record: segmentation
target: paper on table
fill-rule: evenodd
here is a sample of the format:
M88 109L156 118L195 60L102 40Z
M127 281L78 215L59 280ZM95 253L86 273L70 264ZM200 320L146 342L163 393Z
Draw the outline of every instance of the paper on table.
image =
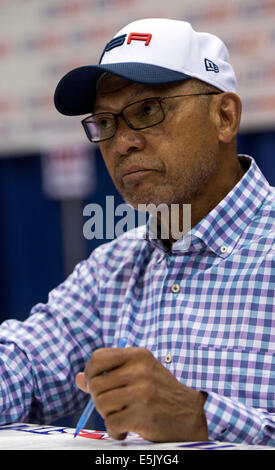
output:
M0 450L86 450L117 450L121 449L128 450L159 450L163 449L170 450L210 450L214 449L227 450L259 450L275 450L275 448L264 446L250 446L225 442L215 442L165 443L156 444L143 439L134 433L130 433L124 441L116 441L110 438L106 432L89 430L82 430L79 434L78 439L73 439L75 429L67 427L45 426L32 424L16 423L15 424L0 426Z

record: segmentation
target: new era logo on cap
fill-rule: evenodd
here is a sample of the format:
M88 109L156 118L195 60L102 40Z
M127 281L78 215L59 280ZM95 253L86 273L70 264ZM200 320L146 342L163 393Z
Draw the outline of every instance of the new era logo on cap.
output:
M206 70L209 71L214 71L215 73L219 73L219 68L214 62L210 60L205 58L204 61Z
M113 38L110 42L109 41L105 47L99 62L100 64L105 53L115 48L123 45L128 34L124 34ZM144 41L145 46L149 45L152 38L152 34L148 33L141 33L131 32L128 36L127 44L129 45L133 41Z

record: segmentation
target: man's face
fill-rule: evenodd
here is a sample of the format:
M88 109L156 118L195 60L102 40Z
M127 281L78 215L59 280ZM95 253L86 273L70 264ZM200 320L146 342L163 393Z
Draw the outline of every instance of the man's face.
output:
M219 159L219 145L214 126L208 116L208 105L213 96L207 96L199 97L192 96L171 99L163 101L163 108L166 116L163 122L153 127L142 130L134 130L129 128L121 117L119 123L117 131L114 137L100 144L100 149L107 168L117 189L125 201L136 208L138 204L185 204L190 203L204 191L205 187L215 176L218 171ZM100 112L107 111L117 113L125 106L135 101L155 96L168 96L202 92L196 88L196 81L190 80L161 88L146 87L136 83L131 83L116 77L109 77L108 81L99 86L93 112Z

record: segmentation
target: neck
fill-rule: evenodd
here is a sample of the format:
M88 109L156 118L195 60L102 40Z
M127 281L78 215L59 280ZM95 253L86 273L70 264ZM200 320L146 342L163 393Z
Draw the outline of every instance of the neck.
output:
M188 218L188 210L187 206L183 205L179 208L177 224L175 224L175 218L171 218L171 207L169 210L169 221L164 222L164 231L169 232L169 239L165 239L165 245L171 248L174 242L181 238L192 228L196 226L210 211L216 207L219 203L241 179L245 172L236 154L234 158L228 159L219 169L218 174L214 175L203 188L203 192L199 194L190 202L191 208L191 217L189 216L189 223L187 223L186 218ZM174 225L177 225L177 231L180 235L175 237L175 230L171 230L171 228L174 220ZM160 223L163 224L163 217Z

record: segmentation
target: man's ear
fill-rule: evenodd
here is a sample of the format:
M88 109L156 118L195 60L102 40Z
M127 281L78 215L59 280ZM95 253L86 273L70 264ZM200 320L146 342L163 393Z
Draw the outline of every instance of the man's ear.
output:
M214 112L214 116L213 116L216 127L218 140L223 143L227 144L232 142L235 138L239 130L242 108L241 100L237 94L230 92L225 92L215 96L216 99L212 101L214 106L211 111Z

